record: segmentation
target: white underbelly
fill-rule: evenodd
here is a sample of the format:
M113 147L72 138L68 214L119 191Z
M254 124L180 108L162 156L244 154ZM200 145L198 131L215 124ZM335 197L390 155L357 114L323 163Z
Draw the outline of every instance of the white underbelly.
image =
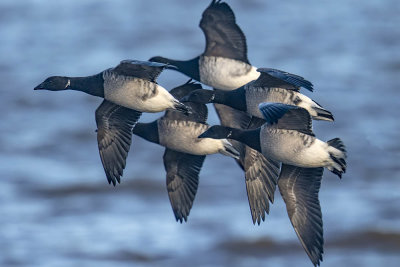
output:
M314 143L309 147L300 152L297 156L297 161L302 163L302 167L312 168L317 167L325 167L329 166L331 161L330 156L327 150L328 145L324 142L320 140L316 139Z
M110 77L107 82L105 79L105 99L106 99L114 103L125 107L143 112L148 112L153 113L160 112L173 107L173 98L166 89L155 83L141 79L123 79L116 77Z
M222 141L220 140L208 138L198 138L198 136L210 127L207 125L189 121L181 121L159 120L158 125L159 136L160 144L166 147L177 151L195 155L207 155L217 153L223 148Z
M264 142L262 142L262 152L265 157L269 157L283 163L295 166L307 168L322 167L327 166L329 159L329 154L327 151L327 147L326 143L311 136L306 135L293 130L278 130L284 132L284 134L277 134L273 131L265 131L263 136L264 138Z
M205 84L217 89L226 90L233 90L238 88L258 78L260 74L256 69L256 68L244 62L232 59L219 57L201 56L199 62L200 81Z

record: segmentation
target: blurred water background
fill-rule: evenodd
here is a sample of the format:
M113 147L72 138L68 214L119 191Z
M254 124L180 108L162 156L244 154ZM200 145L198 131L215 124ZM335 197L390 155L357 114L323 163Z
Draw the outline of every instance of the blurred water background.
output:
M122 183L114 188L107 184L98 153L95 129L94 111L102 100L79 92L69 91L57 92L33 91L33 87L52 75L87 76L116 65L122 59L146 60L152 56L159 55L180 59L189 59L201 53L205 44L204 37L198 25L202 13L210 1L188 1L182 0L160 1L35 0L27 1L1 0L0 5L0 176L0 266L312 266L291 226L279 192L267 220L259 226L253 226L248 206L243 174L232 159L218 155L208 156L201 172L199 189L188 223L176 224L167 196L162 158L163 148L134 137ZM227 1L234 10L238 23L247 37L250 63L259 67L273 67L301 75L315 83L315 93L304 92L334 113L335 123L316 122L314 126L317 136L324 140L341 136L348 148L348 171L341 180L329 172L325 172L320 193L326 242L323 266L400 266L400 124L398 107L400 103L400 2L396 0L280 1ZM187 77L172 71L164 71L158 82L167 89L187 81ZM151 121L163 114L146 114L141 121ZM217 124L215 112L210 105L210 124Z

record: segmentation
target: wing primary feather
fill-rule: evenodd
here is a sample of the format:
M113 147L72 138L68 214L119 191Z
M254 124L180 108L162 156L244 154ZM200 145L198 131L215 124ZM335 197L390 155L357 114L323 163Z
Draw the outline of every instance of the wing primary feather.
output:
M278 182L279 189L286 204L287 212L296 233L302 245L312 262L315 266L319 265L322 260L323 247L324 241L323 237L322 216L318 195L320 187L323 172L323 168L301 168L289 165L283 164L280 176Z
M125 108L108 101L104 100L96 111L97 136L99 152L102 164L107 177L108 182L116 186L116 182L120 183L120 178L123 174L123 170L126 165L126 160L131 144L131 134L132 130L140 116L141 112Z

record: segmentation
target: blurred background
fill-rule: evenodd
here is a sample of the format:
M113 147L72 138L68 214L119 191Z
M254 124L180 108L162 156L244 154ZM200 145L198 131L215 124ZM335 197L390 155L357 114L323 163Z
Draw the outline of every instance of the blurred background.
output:
M198 26L202 13L211 1L132 1L124 0L102 1L93 0L31 1L1 0L0 5L0 80L2 84L0 92L0 266L281 266L312 266L298 240L287 216L285 206L278 192L269 216L260 226L253 226L248 206L243 173L232 159L219 155L208 156L200 174L200 183L195 202L187 223L176 224L165 187L165 173L162 162L163 148L134 137L122 183L115 187L108 185L98 154L94 111L102 100L79 92L32 91L35 86L51 75L84 76L95 74L118 64L123 59L146 60L152 56L160 55L178 59L189 59L203 52L205 42L203 34ZM323 178L320 195L324 223L325 247L323 266L398 266L400 259L400 124L398 106L400 102L399 78L400 70L400 4L399 0L273 1L250 0L246 1L228 0L247 39L250 62L255 66L277 68L303 76L314 83L315 93L304 92L332 112L337 120L333 123L315 122L314 131L321 140L341 137L348 149L348 171L341 180L326 170ZM164 71L158 82L169 89L186 82L189 78L172 71ZM152 121L163 114L145 114L141 121ZM210 125L218 122L214 109L210 105Z

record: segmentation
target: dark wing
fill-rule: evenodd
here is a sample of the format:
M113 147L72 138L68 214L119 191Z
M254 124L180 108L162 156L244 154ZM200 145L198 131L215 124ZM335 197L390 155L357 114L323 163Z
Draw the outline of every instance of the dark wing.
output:
M214 104L214 106L222 126L230 127L234 128L247 129L248 126L251 120L251 116L244 112L237 110L225 105L221 104ZM235 159L239 166L244 170L244 160L246 149L244 144L238 141L231 139L229 139L234 148L240 153L240 159Z
M248 199L252 216L253 222L260 224L261 220L265 220L265 213L269 214L269 201L273 202L275 187L276 189L276 182L279 172L279 163L265 158L261 153L235 140L229 140L232 144L240 153L240 158L236 161L245 172L245 177ZM247 114L224 105L214 104L218 115L223 126L245 129L256 129L265 123L264 120L252 117Z
M203 89L201 84L193 81L190 78L187 82L181 85L174 88L169 91L171 95L173 95L176 99L180 99L187 95L193 91L199 89Z
M299 91L300 87L313 91L313 84L307 80L300 76L296 75L290 73L275 69L265 68L260 68L256 70L261 73L258 79L253 82L254 86L267 87L272 87L283 88L285 89Z
M181 222L186 221L191 209L197 191L199 180L199 173L200 171L206 156L201 156L188 154L175 151L167 148L163 156L164 166L167 173L167 188L170 201L176 220Z
M157 78L160 74L168 65L161 63L145 61L133 60L122 60L119 65L112 69L113 72L119 75L128 76L144 79L155 83Z
M312 127L312 120L310 115L307 110L297 106L289 105L281 103L262 103L258 106L260 110L268 124L272 125L275 124L275 128L284 129L296 130L303 133L313 136Z
M186 115L179 111L173 110L166 110L164 117L170 120L178 120L193 121L202 123L206 123L208 115L208 110L206 105L198 103L189 102L185 102L185 105L190 107L193 113ZM201 84L193 82L190 79L188 82L182 85L172 89L170 92L176 99L180 99L191 92L198 89L202 89Z
M204 32L206 39L206 48L204 54L206 56L213 56L229 58L243 61L250 64L247 57L247 48L245 35L236 23L235 16L228 4L213 0L207 9L203 13L200 23L200 27Z
M246 149L244 161L245 177L247 193L252 217L254 225L256 222L260 225L261 219L265 221L265 213L269 214L269 201L273 204L277 180L279 174L280 164L279 162L266 158L259 152L247 146Z
M243 111L240 111L229 106L224 105L215 103L214 106L221 124L222 125L228 127L234 128L247 129L249 125L252 118L251 115L250 115Z
M99 151L101 160L109 183L113 183L114 186L118 180L119 182L126 164L126 159L130 148L132 136L132 129L137 122L141 115L141 112L126 108L112 103L106 100L104 100L98 108L95 113L97 128L97 138Z
M315 266L319 265L322 260L323 248L324 241L323 236L323 226L321 209L318 197L323 171L323 168L301 168L289 165L282 164L282 168L278 183L279 190L286 204L287 212L292 224L301 243L306 252Z
M273 203L277 180L279 173L280 163L276 161L266 158L259 152L247 146L243 157L245 174L247 193L251 211L253 222L260 224L261 220L265 221L265 213L269 213L269 201ZM253 116L246 129L255 129L261 127L266 121Z

